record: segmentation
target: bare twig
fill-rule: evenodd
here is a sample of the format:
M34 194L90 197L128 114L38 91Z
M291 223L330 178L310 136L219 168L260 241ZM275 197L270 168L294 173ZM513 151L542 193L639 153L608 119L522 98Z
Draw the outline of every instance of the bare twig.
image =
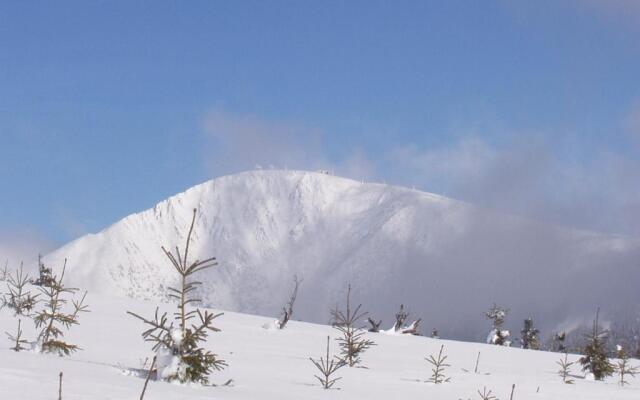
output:
M59 387L58 396L58 400L62 400L62 386L63 372L60 372L59 375Z
M154 369L157 357L158 356L154 356L146 378L145 381L142 392L141 393L140 400L143 400L147 387L149 381Z
M288 322L291 318L293 314L293 309L297 296L299 286L301 282L295 274L294 276L294 287L291 295L285 307L283 307L283 313L282 318L278 325L279 329L284 329Z

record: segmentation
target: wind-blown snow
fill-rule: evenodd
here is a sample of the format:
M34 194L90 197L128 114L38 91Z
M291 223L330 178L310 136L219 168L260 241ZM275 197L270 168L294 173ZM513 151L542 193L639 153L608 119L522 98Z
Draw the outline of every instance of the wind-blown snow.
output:
M640 242L636 239L602 235L555 227L483 209L440 196L400 187L360 182L319 173L295 171L254 171L218 178L192 188L157 204L155 208L127 217L99 233L85 236L44 257L47 264L58 269L67 257L70 282L93 293L114 294L144 299L164 299L167 286L176 284L176 274L159 248L183 246L193 207L199 210L191 250L192 257L216 256L220 265L200 274L203 284L201 294L205 304L227 310L277 316L289 293L294 273L303 278L294 318L326 323L329 309L341 298L349 281L353 287L353 297L386 326L392 324L394 312L402 302L422 323L424 333L436 327L442 337L482 340L491 327L481 314L494 302L512 309L506 325L518 332L524 318L531 316L547 337L553 329L578 322L600 305L605 310L621 304L639 303L640 294L631 283L640 281L636 260L640 259Z

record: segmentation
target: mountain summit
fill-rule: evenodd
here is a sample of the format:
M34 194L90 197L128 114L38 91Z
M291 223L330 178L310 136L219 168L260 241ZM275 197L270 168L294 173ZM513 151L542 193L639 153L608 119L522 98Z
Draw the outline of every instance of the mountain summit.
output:
M157 300L166 298L166 287L175 285L176 275L160 247L184 246L193 207L199 209L189 257L199 258L216 256L219 265L201 273L201 296L205 305L228 310L277 316L290 291L294 274L303 279L294 318L318 322L327 322L330 308L340 301L348 283L353 286L353 299L389 327L401 302L414 316L423 318L423 331L437 328L446 338L481 339L489 328L481 313L494 302L512 309L506 323L518 330L523 319L532 315L542 329L571 328L598 306L615 309L640 301L640 296L631 282L639 282L640 274L635 266L640 254L639 240L579 231L545 224L476 207L430 193L376 183L364 183L316 172L261 170L216 178L161 202L153 208L125 218L97 234L86 235L45 256L46 264L58 268L67 257L69 282L95 292Z

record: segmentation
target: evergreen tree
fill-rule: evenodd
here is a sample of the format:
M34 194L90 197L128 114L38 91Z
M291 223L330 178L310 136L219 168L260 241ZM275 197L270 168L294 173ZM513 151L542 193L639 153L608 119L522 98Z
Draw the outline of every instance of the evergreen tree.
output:
M523 349L527 349L540 350L540 344L538 336L540 331L534 327L532 318L528 318L524 320L524 327L521 333L521 343Z
M65 311L67 307L68 301L65 296L72 296L79 290L75 288L64 287L63 280L65 273L67 260L65 259L62 272L59 278L54 275L49 285L38 288L45 297L43 308L35 314L34 320L36 327L41 330L38 336L38 341L42 352L52 353L56 353L61 356L70 354L80 348L76 345L67 343L60 339L64 336L63 329L69 329L71 326L79 324L79 313L84 312L88 312L88 306L83 304L87 293L85 292L80 301L71 300L73 311L69 312Z
M351 285L348 286L346 305L346 311L336 310L332 312L335 323L334 328L338 330L343 335L338 339L343 361L350 367L354 367L361 362L361 354L376 343L365 338L365 332L362 328L356 327L358 321L368 314L365 312L360 312L361 304L352 310L350 302Z
M141 334L146 341L154 342L153 350L159 352L158 365L160 378L169 381L208 383L208 376L214 370L221 370L228 364L223 360L219 359L217 355L201 347L201 343L206 342L209 332L217 332L221 330L213 326L213 320L223 314L214 314L207 311L202 312L198 309L188 310L189 306L199 303L199 299L193 297L193 293L201 283L193 280L193 275L200 271L217 265L216 257L189 262L189 248L197 212L195 208L183 253L177 247L175 255L162 247L162 250L180 276L180 288L169 288L169 296L178 302L173 322L169 322L166 312L160 317L156 308L154 319L150 320L128 311L128 313L151 327ZM190 322L197 317L198 323Z
M501 308L494 303L490 309L484 313L485 317L491 321L492 321L492 329L487 339L487 343L504 346L510 346L511 343L509 339L510 335L510 331L502 329L509 310L507 309Z
M27 347L23 347L29 343L22 336L21 321L22 320L18 319L18 323L17 332L14 336L8 332L5 332L8 338L13 345L10 349L16 352L22 351L27 349Z
M37 299L38 295L32 295L31 292L26 289L26 287L30 280L28 275L23 272L22 263L20 267L14 274L9 273L6 280L8 292L3 297L0 306L0 308L5 307L11 308L16 316L28 316L36 305L38 301Z
M586 345L583 351L585 355L578 360L583 367L583 371L588 371L593 374L594 378L597 380L602 380L606 377L612 375L614 371L614 367L610 362L607 356L606 347L607 331L601 330L598 324L599 308L598 308L591 332L585 336L586 340Z
M571 366L576 362L568 362L568 353L565 353L563 358L556 362L560 367L558 374L562 379L564 384L573 384L574 380L570 378L570 372Z
M619 385L623 386L629 383L625 379L626 376L630 376L635 377L639 370L639 368L631 365L629 361L629 357L628 355L622 346L617 346L617 355L618 359L617 363L615 367L615 371L619 374Z
M567 350L565 343L566 335L565 331L561 332L555 333L552 339L551 348L552 351L557 352L565 353Z
M53 273L51 268L46 267L42 260L41 255L38 255L39 277L32 283L35 285L48 287L54 284L54 278Z
M322 376L314 375L315 377L321 384L324 389L331 389L336 382L342 378L340 377L333 377L333 374L339 369L346 365L343 360L335 356L330 356L330 338L328 335L327 338L326 358L321 357L317 360L310 357L309 359L320 372Z
M443 351L444 345L441 345L437 358L433 355L428 356L424 359L432 365L432 375L427 382L431 382L435 384L440 384L444 382L449 382L451 378L447 378L444 374L445 367L450 367L450 364L446 363L447 356L443 355Z

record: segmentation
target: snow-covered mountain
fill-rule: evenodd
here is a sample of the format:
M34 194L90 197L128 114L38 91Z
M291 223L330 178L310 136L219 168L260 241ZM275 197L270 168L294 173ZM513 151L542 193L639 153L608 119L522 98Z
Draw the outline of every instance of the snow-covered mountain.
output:
M386 325L391 325L396 308L403 302L415 316L423 318L423 332L436 327L444 337L480 340L486 335L487 324L481 313L494 302L512 309L507 326L519 330L523 318L530 316L549 334L551 329L571 327L590 315L597 305L608 311L640 302L640 294L633 283L639 281L640 240L565 229L491 211L429 193L388 185L358 182L321 173L261 170L217 178L161 202L151 209L127 217L99 233L84 236L45 256L45 263L58 269L66 257L69 282L94 292L148 299L164 299L167 287L176 284L176 274L159 247L183 247L193 207L199 209L190 254L195 258L216 256L220 265L201 273L203 301L207 305L227 310L277 316L289 293L294 273L303 278L294 318L326 323L329 309L342 298L348 282L353 285L353 297Z

